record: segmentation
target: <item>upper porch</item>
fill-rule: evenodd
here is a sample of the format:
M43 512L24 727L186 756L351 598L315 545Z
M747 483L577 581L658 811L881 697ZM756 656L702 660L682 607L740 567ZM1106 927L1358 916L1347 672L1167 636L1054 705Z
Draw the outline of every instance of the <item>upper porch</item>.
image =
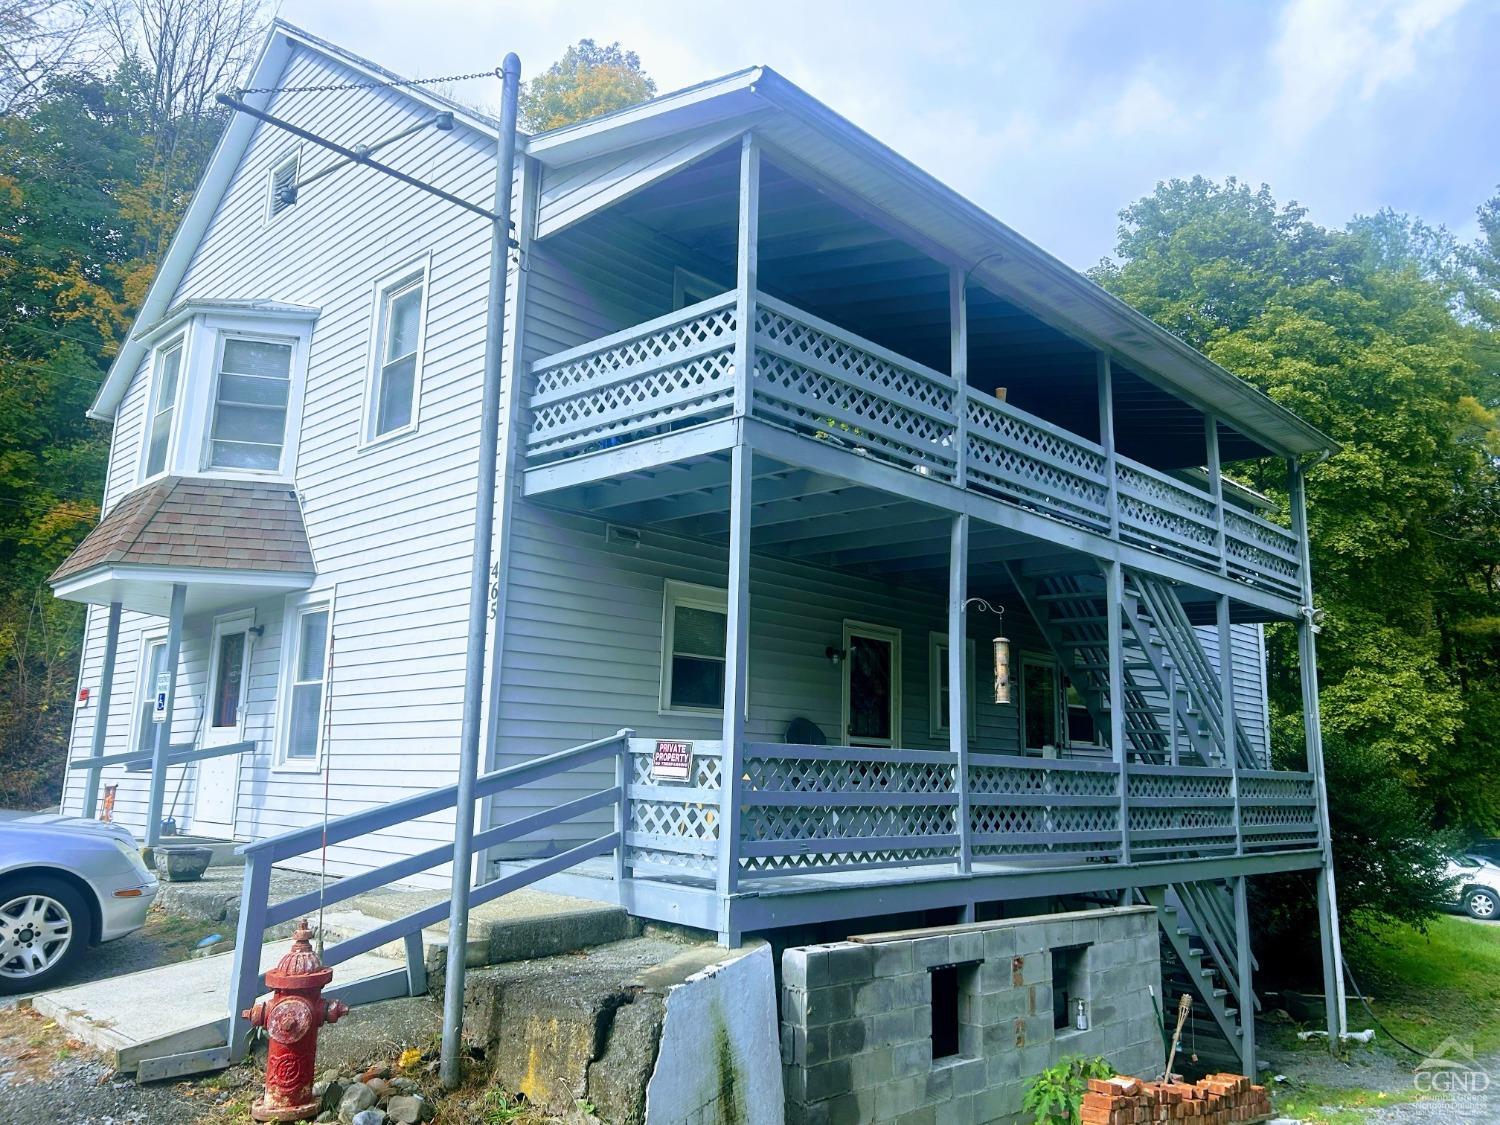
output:
M692 535L720 531L729 475L726 453L741 441L763 455L770 479L756 489L762 524L777 528L757 535L757 545L795 557L854 563L880 561L905 530L920 538L942 511L970 514L990 527L1022 536L1221 591L1276 616L1295 613L1303 580L1295 534L1254 511L1255 497L1222 482L1213 418L1204 423L1208 473L1169 473L1132 458L771 296L731 291L533 363L528 398L532 423L525 443L525 493L631 524L667 525ZM1099 358L1099 396L1111 395L1109 360ZM933 509L925 517L895 510L899 497ZM747 366L735 362L739 347L753 357ZM1017 539L1013 559L1028 555Z
M1187 373L1158 347L1167 334L1139 329L1123 305L1110 326L1078 301L1105 295L1075 274L1029 291L1012 265L1026 244L998 225L988 253L950 249L888 206L873 207L852 178L832 179L782 137L757 130L699 145L660 176L600 191L606 202L562 216L564 202L582 194L580 171L532 167L521 230L526 261L513 453L529 497L628 524L723 540L732 448L756 452L756 550L838 567L882 560L868 553L943 539L947 516L968 514L998 559L1037 558L1040 545L1154 573L1212 596L1227 595L1260 619L1296 617L1305 599L1301 544L1265 498L1225 476L1223 465L1246 461L1254 478L1317 447L1305 425L1200 356L1201 371Z

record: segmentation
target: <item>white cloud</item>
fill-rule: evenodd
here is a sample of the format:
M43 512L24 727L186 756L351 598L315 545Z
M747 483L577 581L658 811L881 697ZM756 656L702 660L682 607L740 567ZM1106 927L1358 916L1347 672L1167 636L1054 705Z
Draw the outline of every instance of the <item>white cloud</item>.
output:
M1270 111L1270 124L1279 142L1298 143L1338 110L1343 99L1354 96L1364 101L1373 98L1385 87L1413 75L1423 51L1450 26L1468 0L1291 0L1283 13L1279 35L1270 52L1276 89Z

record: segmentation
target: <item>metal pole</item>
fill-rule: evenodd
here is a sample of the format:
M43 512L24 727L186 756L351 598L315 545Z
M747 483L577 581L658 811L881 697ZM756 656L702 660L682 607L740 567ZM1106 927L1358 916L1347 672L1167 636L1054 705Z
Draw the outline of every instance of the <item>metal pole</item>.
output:
M91 756L97 758L104 756L108 717L111 700L122 608L122 603L115 601L110 603L105 645L96 702L97 708L92 735ZM82 806L82 816L92 819L96 814L102 769L90 769L86 771L85 789Z
M167 678L165 713L162 721L156 724L145 838L145 846L152 849L159 844L165 794L167 761L170 750L177 677L177 670L187 589L184 584L176 583L172 588L169 616L169 626L164 665ZM148 685L153 694L153 707L156 686Z
M741 440L731 450L729 554L726 599L726 661L724 675L717 882L719 921L718 932L721 943L732 949L739 944L739 934L730 915L732 897L737 891L739 875L740 797L744 768L745 720L748 686L749 622L752 516L752 449Z
M1108 561L1104 566L1106 589L1109 699L1110 703L1110 734L1113 757L1118 766L1120 836L1121 840L1120 863L1130 863L1130 819L1128 766L1126 740L1126 705L1124 677L1123 567L1118 561Z
M1230 599L1227 595L1221 594L1216 597L1216 629L1219 659L1220 708L1224 733L1226 762L1231 772L1230 787L1234 805L1232 810L1236 854L1242 854L1244 848L1240 786L1240 768L1236 738L1237 719L1234 689L1233 640Z
M1304 719L1304 732L1308 770L1313 776L1323 863L1317 878L1317 895L1325 993L1325 1013L1331 1047L1336 1046L1346 1029L1346 1001L1329 817L1321 736L1315 636L1312 620L1313 600L1304 472L1295 459L1288 462L1293 532L1298 545L1302 610L1297 626Z
M1251 948L1247 877L1242 875L1233 880L1235 935L1237 963L1233 968L1225 965L1225 972L1234 971L1237 977L1240 1006L1239 1015L1241 1032L1239 1046L1241 1058L1242 1074L1256 1075L1255 1010L1253 983L1253 957Z
M483 382L479 428L474 547L471 563L468 632L456 805L440 1074L444 1087L454 1089L461 1080L460 1056L464 1002L467 939L475 811L475 791L479 760L487 630L488 588L494 515L509 232L516 140L516 120L520 62L513 52L504 59L501 118L498 142L494 216L492 220Z
M957 826L959 842L958 871L967 875L972 871L971 799L969 772L966 615L969 531L969 515L960 513L951 520L948 607L948 648L947 652L948 688L947 708L951 750L954 758L958 794Z
M1097 389L1100 443L1104 451L1104 466L1106 489L1106 512L1111 540L1119 540L1118 480L1116 466L1113 383L1112 362L1108 354L1100 353L1096 360Z

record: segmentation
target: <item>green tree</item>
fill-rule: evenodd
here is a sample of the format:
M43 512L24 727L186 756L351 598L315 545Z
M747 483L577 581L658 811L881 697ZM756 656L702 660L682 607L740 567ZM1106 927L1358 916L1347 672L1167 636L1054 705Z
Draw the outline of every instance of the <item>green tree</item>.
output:
M605 114L647 100L656 94L656 83L646 74L636 53L622 49L618 41L602 47L591 39L581 39L543 73L525 84L518 103L522 127L533 133L558 128Z
M1308 474L1314 579L1330 620L1319 639L1322 712L1329 749L1330 801L1336 823L1351 828L1372 815L1384 817L1374 875L1353 876L1340 904L1350 914L1370 908L1409 917L1412 854L1431 855L1432 822L1471 832L1492 830L1500 813L1493 634L1497 606L1497 402L1495 371L1483 358L1495 344L1493 332L1465 310L1476 272L1443 231L1386 211L1334 231L1312 223L1299 205L1279 205L1268 188L1198 178L1168 182L1123 211L1117 255L1093 270L1094 279L1337 439L1343 451ZM1272 710L1278 755L1295 759L1301 746L1299 672L1293 631L1270 629ZM1283 468L1268 461L1233 467L1285 505ZM1372 794L1350 780L1371 768L1395 781L1410 800ZM1335 848L1366 851L1371 843L1349 837Z

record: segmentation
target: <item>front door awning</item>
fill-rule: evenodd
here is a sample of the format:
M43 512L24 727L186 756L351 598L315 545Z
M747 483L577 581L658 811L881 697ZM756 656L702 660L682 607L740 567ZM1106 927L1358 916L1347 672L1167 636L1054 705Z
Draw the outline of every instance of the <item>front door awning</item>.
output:
M127 609L157 615L167 614L174 583L187 586L187 614L209 612L260 598L299 591L311 586L316 568L295 492L286 486L261 482L173 476L148 484L120 500L49 579L57 597L101 606L118 601Z

